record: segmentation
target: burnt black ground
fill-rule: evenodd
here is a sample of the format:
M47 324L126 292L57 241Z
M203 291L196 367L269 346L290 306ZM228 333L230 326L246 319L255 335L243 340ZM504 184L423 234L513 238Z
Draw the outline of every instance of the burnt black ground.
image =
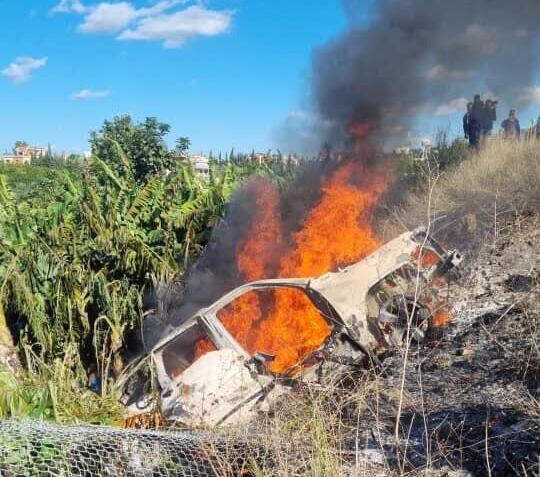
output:
M362 442L360 454L368 463L369 475L488 476L539 476L540 472L540 298L538 275L540 256L538 218L534 217L510 225L498 234L497 240L484 246L478 253L469 255L461 277L451 290L450 304L453 309L453 318L440 341L426 346L412 346L406 361L403 394L401 390L404 351L391 353L383 360L384 374L378 377L377 391L363 397L367 405L356 422L360 423L360 432L355 431L347 443L350 449ZM400 398L403 404L399 419L399 442L396 446L395 431Z

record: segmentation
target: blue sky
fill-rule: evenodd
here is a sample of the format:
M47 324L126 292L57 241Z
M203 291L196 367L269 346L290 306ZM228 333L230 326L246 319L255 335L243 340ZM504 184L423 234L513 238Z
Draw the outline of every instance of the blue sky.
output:
M282 121L307 100L312 49L339 33L347 22L339 0L209 0L204 3L134 0L129 3L108 0L124 8L95 13L101 2L93 0L0 0L0 70L0 100L4 113L0 122L0 150L9 149L15 140L22 139L38 144L51 143L56 150L81 151L87 149L88 131L99 128L104 119L127 112L139 119L154 115L172 125L171 144L180 134L192 138L193 150L264 150L275 146L274 131ZM170 15L190 9L191 15L180 19L194 24L179 32L170 27ZM145 18L148 8L167 8L155 17L163 23L150 24ZM146 31L139 26L146 21Z
M348 24L341 0L0 0L0 103L4 107L0 125L0 151L9 150L17 139L40 145L51 144L56 151L79 152L87 151L89 131L98 129L104 120L128 112L136 119L155 116L171 125L170 144L179 136L187 135L192 139L192 151L266 150L280 146L278 139L281 125L301 117L309 108L310 66L313 49L338 35ZM421 117L411 134L415 138L431 134L439 127L459 135L464 98L456 98L453 104L441 105L441 114ZM369 6L374 0L356 1L355 21L369 22ZM522 122L527 123L537 116L534 108L521 112ZM540 86L530 93L540 102ZM501 116L509 105L501 104Z

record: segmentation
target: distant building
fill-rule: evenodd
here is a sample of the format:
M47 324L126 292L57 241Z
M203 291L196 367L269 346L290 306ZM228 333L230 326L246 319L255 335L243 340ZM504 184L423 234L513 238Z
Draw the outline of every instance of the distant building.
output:
M261 166L264 162L272 161L272 157L268 154L262 153L252 153L250 157L251 162L254 162Z
M285 155L281 155L277 156L277 159L281 159L281 161L285 164L293 165L296 166L300 165L301 161L301 159L295 154L283 154Z
M0 158L0 163L4 164L8 164L25 165L30 164L32 160L32 156L26 155L1 155Z
M13 150L13 154L0 155L0 163L4 164L8 164L25 165L30 164L34 158L40 158L44 157L47 153L47 148L43 147L35 146L31 146L26 143L22 142L17 142Z
M434 154L438 151L434 148L433 148L431 140L427 139L423 139L421 142L421 146L413 148L408 146L404 146L398 147L393 150L394 155L400 157L407 156L411 157L415 161L425 161Z
M281 162L285 164L295 165L295 166L299 165L301 161L297 155L293 154L280 154L258 153L252 153L250 157L251 162L255 162L259 165L269 162Z
M41 158L47 154L47 148L38 146L33 146L24 143L15 146L14 150L15 156L29 156L33 158Z
M190 155L188 159L193 166L197 174L202 177L208 177L210 172L209 161L205 155L201 153L202 154Z

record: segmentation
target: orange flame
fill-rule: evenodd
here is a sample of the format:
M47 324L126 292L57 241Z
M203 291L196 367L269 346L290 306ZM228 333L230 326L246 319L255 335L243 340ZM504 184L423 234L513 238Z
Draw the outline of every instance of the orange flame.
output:
M250 186L258 190L256 217L246 240L238 248L237 263L246 280L251 281L273 276L284 277L305 277L316 276L359 260L375 250L380 244L371 226L373 210L382 193L386 190L388 181L382 170L370 170L358 162L345 162L339 166L323 184L321 199L308 214L301 227L293 236L290 250L276 262L276 253L283 251L282 230L277 192L270 186L259 181ZM306 295L299 290L287 289L278 289L261 293L249 293L236 300L219 313L220 320L237 341L251 354L262 352L276 356L267 368L276 373L284 373L322 345L331 332L330 326Z
M253 196L256 208L256 218L248 234L254 240L247 240L237 248L237 262L238 268L249 281L265 278L270 270L278 261L282 246L282 227L279 209L279 195L277 189L271 184L260 178L255 178L246 185L246 189L249 196Z
M294 237L294 249L282 259L279 273L281 277L299 276L303 277L316 276L341 266L345 266L361 259L376 249L380 244L371 227L372 211L379 197L386 189L386 181L382 172L369 171L359 163L347 162L340 166L322 188L322 198L308 216L302 228Z
M447 284L446 279L441 276L433 279L430 284L429 294L423 300L427 306L433 318L433 325L440 328L450 321L451 317L448 307L446 293L443 291ZM426 269L432 268L438 265L441 261L440 257L433 251L428 249L423 249L420 245L411 253L411 258L418 263L421 268Z
M426 269L438 265L440 261L440 257L434 252L430 250L423 250L420 246L411 254L411 258L419 263L420 267Z
M238 268L247 280L251 281L263 278L267 272L278 259L280 253L282 232L279 211L279 195L277 190L269 183L260 178L255 178L246 183L245 190L247 196L255 202L256 210L256 218L249 232L249 236L257 237L257 240L248 240L237 247L237 262ZM253 340L252 336L257 322L262 319L261 304L258 294L248 293L238 298L226 308L227 312L221 312L220 318L227 329L231 332L238 342L245 346ZM212 350L212 344L207 337L197 342L194 360ZM249 346L247 351L251 352ZM241 318L236 320L236 316Z

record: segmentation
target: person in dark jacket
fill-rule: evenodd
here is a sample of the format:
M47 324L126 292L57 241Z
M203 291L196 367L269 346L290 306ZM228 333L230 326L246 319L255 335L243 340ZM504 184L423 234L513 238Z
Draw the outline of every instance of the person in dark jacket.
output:
M536 139L540 140L540 115L537 120L536 127Z
M510 110L508 118L503 121L501 125L504 133L504 137L508 139L519 138L521 133L520 125L519 120L516 115L516 110Z
M480 138L482 130L482 125L484 124L485 112L485 105L478 94L474 96L474 100L472 106L469 124L469 143L472 148L477 149L479 148Z
M496 113L497 102L490 99L487 99L485 103L484 115L482 129L482 133L483 137L491 135L495 123L497 118Z
M464 137L470 141L470 133L469 129L471 117L473 103L469 102L468 104L467 102L467 111L463 117L463 125Z

